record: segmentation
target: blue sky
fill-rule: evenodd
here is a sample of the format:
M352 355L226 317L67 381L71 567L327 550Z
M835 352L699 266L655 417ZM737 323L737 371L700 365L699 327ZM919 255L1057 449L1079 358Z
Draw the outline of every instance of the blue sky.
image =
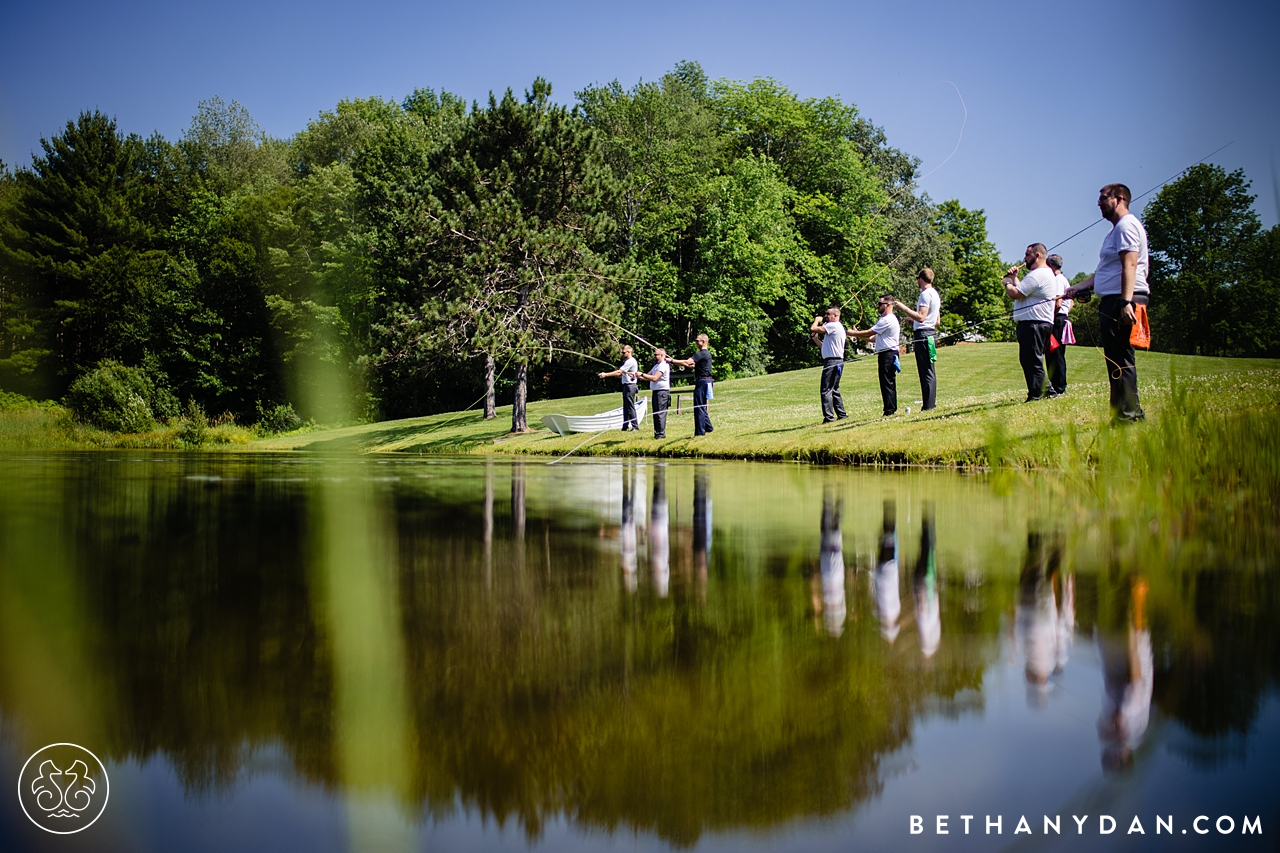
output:
M921 158L927 173L954 150L964 114L954 83L969 111L956 155L922 183L929 195L986 210L991 233L1003 256L1016 259L1029 241L1055 243L1097 218L1096 191L1104 182L1123 181L1140 193L1230 141L1213 162L1247 171L1265 225L1278 221L1273 160L1280 160L1280 54L1270 42L1280 29L1280 2L1097 2L733 3L655 2L631 5L596 3L300 3L16 2L4 0L0 57L0 160L27 165L42 136L54 135L83 108L114 114L125 131L179 138L200 100L216 95L243 103L269 134L288 137L340 99L376 95L399 99L419 85L447 89L472 100L509 87L521 91L539 74L551 80L558 101L591 82L653 80L684 58L699 61L711 77L773 77L803 96L838 95L887 131L890 143ZM1092 268L1104 228L1099 226L1063 247L1069 273Z

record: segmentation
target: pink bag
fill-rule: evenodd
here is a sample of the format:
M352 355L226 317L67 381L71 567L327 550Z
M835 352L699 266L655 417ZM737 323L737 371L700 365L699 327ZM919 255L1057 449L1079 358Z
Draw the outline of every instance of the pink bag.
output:
M1064 345L1072 345L1076 344L1076 339L1074 335L1072 324L1069 320L1065 321L1061 338L1061 343Z

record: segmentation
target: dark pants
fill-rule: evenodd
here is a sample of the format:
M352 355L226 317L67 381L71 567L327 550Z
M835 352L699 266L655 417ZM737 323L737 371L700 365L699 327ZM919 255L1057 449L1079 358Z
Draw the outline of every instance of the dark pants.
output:
M636 415L635 404L637 392L637 385L622 385L623 408L623 421L622 428L624 431L629 430L638 430L638 420Z
M1017 338L1019 345L1019 359L1026 381L1028 393L1027 400L1041 399L1045 390L1045 372L1042 360L1048 344L1048 338L1052 331L1052 323L1037 321L1018 321L1017 326Z
M839 387L843 368L843 358L824 358L820 386L820 393L824 422L847 417Z
M1131 325L1121 320L1122 300L1119 295L1101 297L1099 310L1100 336L1110 384L1110 404L1115 417L1122 420L1141 420L1146 416L1139 403L1135 355L1130 339ZM1135 294L1134 303L1147 304L1147 296Z
M922 410L930 410L936 407L936 375L934 363L930 359L928 339L937 333L933 331L922 331L916 330L913 336L913 346L922 394Z
M1067 319L1067 314L1055 314L1055 320L1053 326L1053 334L1060 344L1056 349L1049 353L1046 360L1049 381L1052 392L1056 394L1062 394L1066 392L1067 386L1066 346L1062 344L1062 337Z
M895 414L897 409L896 374L894 359L897 354L897 350L887 350L877 354L879 381L883 405L883 414L887 416Z
M695 430L693 435L700 436L713 431L713 427L708 412L708 395L712 387L712 381L709 377L696 380L693 394Z
M667 412L670 402L670 390L660 389L651 391L652 416L655 438L665 438Z

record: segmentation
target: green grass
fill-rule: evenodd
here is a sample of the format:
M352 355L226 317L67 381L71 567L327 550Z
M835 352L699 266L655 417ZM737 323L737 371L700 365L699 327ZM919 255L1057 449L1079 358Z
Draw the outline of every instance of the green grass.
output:
M254 448L323 451L392 451L426 453L507 453L735 458L885 465L1063 467L1076 455L1085 454L1110 420L1102 354L1090 347L1072 348L1068 356L1069 393L1063 398L1027 404L1016 344L975 344L942 348L938 355L938 407L930 413L919 412L919 387L912 355L904 358L898 381L899 415L883 419L873 358L847 364L841 385L849 420L822 425L818 396L819 368L717 383L711 410L715 433L694 439L691 409L686 398L680 415L671 414L665 440L654 440L647 418L639 433L556 436L539 423L544 413L587 414L618 407L621 395L613 393L530 403L531 434L510 435L510 407L499 408L498 418L485 422L477 410L259 440ZM1174 397L1174 382L1214 413L1259 412L1274 420L1280 405L1280 360L1226 359L1139 353L1139 384L1144 408L1155 421L1168 406L1183 405Z
M115 433L77 422L68 410L52 402L14 401L11 394L9 400L0 399L0 439L0 449L173 449L182 447L179 424L157 425L155 429L139 433ZM245 450L259 435L255 430L224 421L209 427L202 447L221 447Z

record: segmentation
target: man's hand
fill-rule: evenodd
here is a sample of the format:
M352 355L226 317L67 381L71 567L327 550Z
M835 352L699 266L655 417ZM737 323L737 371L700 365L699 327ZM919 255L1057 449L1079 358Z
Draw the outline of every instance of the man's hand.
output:
M1121 308L1119 320L1127 325L1132 325L1136 323L1136 315L1132 303L1127 303Z
M606 378L610 375L606 372L599 372L598 375L599 378Z

